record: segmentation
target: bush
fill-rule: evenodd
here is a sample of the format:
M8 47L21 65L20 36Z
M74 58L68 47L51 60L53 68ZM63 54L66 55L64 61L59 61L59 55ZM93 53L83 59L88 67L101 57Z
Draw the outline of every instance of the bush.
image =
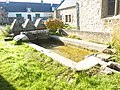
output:
M5 38L8 34L8 32L4 31L6 30L0 29L0 36L5 36Z
M6 32L10 33L11 32L10 25L6 25L5 30Z
M46 25L48 29L53 31L57 31L57 29L62 29L64 26L64 24L61 20L57 19L51 19L47 21L46 20Z
M112 37L112 46L118 51L120 51L120 26L117 26L113 28Z

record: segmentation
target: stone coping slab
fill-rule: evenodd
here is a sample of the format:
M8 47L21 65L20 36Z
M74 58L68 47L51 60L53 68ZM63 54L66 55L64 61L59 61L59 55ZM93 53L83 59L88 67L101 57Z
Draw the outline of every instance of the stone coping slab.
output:
M53 35L50 36L50 37L55 39L58 40L62 41L63 43L70 44L76 46L81 47L92 50L102 51L108 47L108 45L98 44L91 42L86 42L88 41L74 39L62 37Z

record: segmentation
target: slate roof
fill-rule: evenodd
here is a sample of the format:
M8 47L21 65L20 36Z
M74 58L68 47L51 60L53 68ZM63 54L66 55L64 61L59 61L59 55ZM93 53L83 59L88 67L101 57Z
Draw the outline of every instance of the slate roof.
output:
M65 1L61 3L61 4L57 9L57 10L62 9L64 9L70 7L76 6L76 0L63 0Z
M31 8L31 11L34 12L52 12L52 7L50 3L37 3L23 2L10 2L8 3L4 2L0 2L0 7L6 8L4 9L8 12L27 12L27 8ZM55 7L59 4L53 4L54 8Z
M60 4L52 4L52 7L56 7Z

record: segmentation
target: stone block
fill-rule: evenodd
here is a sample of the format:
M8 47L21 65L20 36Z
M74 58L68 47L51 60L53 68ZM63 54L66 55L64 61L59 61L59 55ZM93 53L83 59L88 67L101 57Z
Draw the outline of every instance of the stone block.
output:
M35 23L35 27L37 30L41 30L46 29L46 27L43 21L39 18L40 19L37 19Z
M3 40L8 41L12 41L13 39L13 37L7 37Z
M102 60L96 57L92 56L91 56L89 57L88 57L81 61L77 64L76 68L78 71L81 70L86 70L92 68L93 66L97 66L96 65L101 63L102 61Z
M21 41L19 40L24 41L28 41L29 39L25 34L21 33L20 35L16 35L14 38L15 41Z
M110 61L109 63L108 61L108 67L115 70L120 72L120 64L115 62Z
M24 29L24 31L35 30L35 27L32 21L28 19L26 19L23 25L22 25Z
M112 57L110 56L112 55L108 54L100 53L95 56L104 60L106 60Z
M119 73L120 75L120 64L115 62L110 61L109 63L108 61L108 63L101 66L101 72L106 74Z
M15 18L10 28L12 32L12 34L13 32L15 36L16 35L20 34L21 31L23 31L22 23L20 23L20 21L16 19Z

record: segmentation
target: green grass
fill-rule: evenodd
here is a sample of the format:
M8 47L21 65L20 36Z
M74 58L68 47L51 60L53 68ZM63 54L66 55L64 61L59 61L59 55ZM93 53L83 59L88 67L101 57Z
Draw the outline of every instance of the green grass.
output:
M95 73L94 72L90 74L90 73L87 74L88 71L84 72L77 72L74 70L69 69L71 68L66 67L55 61L43 54L39 52L34 49L23 43L22 45L14 45L15 42L14 41L8 42L4 42L2 37L0 40L0 90L119 90L120 88L120 75L118 74L107 75L101 74L103 75L98 74L92 75Z

